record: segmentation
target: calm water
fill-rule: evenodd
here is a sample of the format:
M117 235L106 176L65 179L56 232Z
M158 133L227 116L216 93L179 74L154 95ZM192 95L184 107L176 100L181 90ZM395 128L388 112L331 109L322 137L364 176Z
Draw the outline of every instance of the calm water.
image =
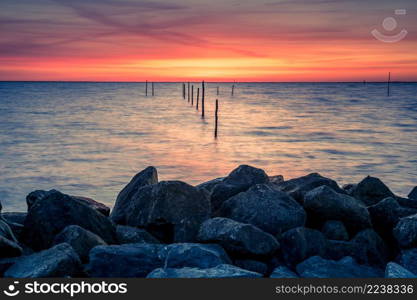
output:
M271 175L281 174L288 178L318 172L344 183L357 182L368 174L380 177L397 193L405 196L417 183L417 84L393 84L393 97L387 98L385 84L337 83L322 84L300 83L238 83L234 98L230 97L230 84L220 84L220 118L219 139L213 139L213 112L217 84L208 84L206 100L206 119L202 120L197 111L182 99L182 88L180 83L157 83L155 97L144 97L144 83L14 83L0 82L0 199L5 211L26 210L25 195L35 189L58 189L69 194L87 196L112 206L118 193L136 172L151 164L158 168L160 180L178 179L194 184L216 177L223 176L239 164L246 163L263 168Z

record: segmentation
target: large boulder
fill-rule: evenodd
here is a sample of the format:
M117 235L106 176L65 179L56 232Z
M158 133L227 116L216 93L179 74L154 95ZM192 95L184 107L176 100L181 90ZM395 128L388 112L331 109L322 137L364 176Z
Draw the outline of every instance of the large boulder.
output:
M410 248L417 247L417 214L401 218L395 227L393 231L394 236L401 248Z
M238 267L247 270L265 275L267 273L268 273L269 268L267 263L260 261L248 259L236 259L233 264Z
M386 185L379 179L371 176L367 176L367 177L363 179L360 183L358 183L352 191L352 196L361 201L368 206L374 205L380 201L388 197L394 197L394 195Z
M124 244L143 243L158 244L161 242L158 240L145 230L144 229L128 226L121 225L117 225L116 230L117 240L119 244Z
M325 237L330 240L336 240L345 241L349 240L349 236L347 231L343 223L343 222L335 220L328 220L330 221L326 221L321 230Z
M199 233L198 238L201 242L210 243L218 243L227 251L237 256L269 256L274 254L279 248L279 244L275 237L250 224L246 224L225 218L214 218L206 221L202 224Z
M255 168L247 165L241 165L233 171L225 178L218 184L213 187L211 197L211 201L213 212L217 211L221 206L224 201L233 196L239 193L248 190L252 186L256 184L260 184L267 183L269 179L268 175L261 169Z
M285 181L279 184L278 185L279 189L285 192L291 196L297 201L302 204L304 202L304 198L305 194L314 189L320 186L324 185L329 187L339 193L345 193L345 191L341 189L335 181L331 179L324 177L317 173L311 173L311 174L301 177Z
M251 224L265 231L274 235L278 234L292 228L300 226L304 226L306 218L306 214L303 208L293 199L285 193L278 190L269 184L262 184L251 187L248 191L240 193L230 198L223 203L219 211L219 216L229 218L239 222Z
M408 198L411 199L417 200L417 185L416 188L415 186L409 194L408 193Z
M371 222L369 213L366 207L354 198L348 195L335 192L333 189L326 186L320 186L308 192L304 198L304 207L307 212L309 222L318 223L324 222L328 220L341 220L350 232L356 232L363 229L371 227Z
M325 255L323 257L327 259L335 260L339 260L347 256L353 256L356 252L356 247L358 246L350 241L332 240L327 240L327 247Z
M210 195L211 194L215 186L222 182L226 178L224 177L219 177L221 178L216 178L200 184L196 186L196 188L207 191Z
M122 278L137 277L145 277L148 273L157 268L163 267L166 256L166 250L164 246L160 244L130 244L107 246L97 246L90 251L89 259L89 263L87 266L87 272L90 277L118 277Z
M386 267L385 272L385 278L417 278L417 275L414 274L408 270L398 264L394 262L389 262Z
M231 264L231 260L221 246L214 244L206 244L184 243L179 244L172 244L167 247L167 251L166 260L164 266L167 268L181 268L185 267L202 268L202 269L214 267L218 265L225 264Z
M187 268L177 268L179 269L171 268L160 268L153 271L146 278L258 278L263 276L261 274L242 269L231 265L223 264L212 268L202 269L185 267Z
M411 272L415 274L417 274L417 248L412 248L414 249L410 249L402 250L396 259L396 262Z
M351 257L346 257L339 260L338 261L325 259L318 256L314 256L309 258L303 262L297 265L296 269L298 274L302 277L307 278L380 278L384 276L383 271L370 267L362 265L357 264Z
M273 270L269 277L272 278L286 279L291 278L299 278L299 276L288 268L289 267L283 266L279 266Z
M395 198L401 206L405 207L406 208L417 209L417 199L409 198L405 198L397 196L395 196Z
M183 182L177 181L164 181L157 184L143 187L136 195L133 200L132 206L127 215L127 225L141 227L145 228L159 240L167 243L176 242L194 242L201 223L208 219L210 215L210 202L207 193Z
M68 226L58 234L56 235L54 240L54 244L69 243L80 258L82 262L87 262L90 250L96 246L101 245L106 245L105 241L97 235L92 232L85 229L77 225Z
M323 256L326 252L327 242L323 234L319 231L307 228L302 227L298 227L293 229L286 231L282 236L280 240L281 250L283 258L286 264L290 266L293 266L312 256Z
M109 216L110 210L110 208L105 205L90 198L79 196L69 196L75 200L79 201L81 203L86 205L100 213L106 216ZM59 191L53 189L48 191L41 190L37 190L32 192L27 195L26 200L28 208L28 212L34 204L39 200L43 199L50 195L55 193Z
M23 253L23 249L15 242L8 239L0 235L0 258L11 257L19 256Z
M388 261L389 253L388 247L384 241L374 230L370 229L366 229L358 233L351 241L354 246L354 252L352 255L358 263L363 264L369 265L381 268L384 268Z
M133 199L138 190L143 187L148 185L157 184L158 182L158 178L157 171L155 167L150 166L135 175L131 180L122 190L117 197L115 204L110 216L112 220L116 223L121 224L125 224L127 216L132 205Z
M111 221L105 216L89 206L82 203L76 200L72 197L56 191L49 194L45 197L35 202L29 211L24 224L23 238L26 244L35 250L39 250L49 248L52 244L56 235L62 231L66 227L70 225L77 225L94 233L101 237L105 242L110 244L115 243L116 239L115 231L115 227Z
M10 221L11 223L24 224L24 220L26 219L27 213L25 212L4 212L0 215L9 223Z
M51 248L28 256L21 256L16 261L4 274L5 277L20 278L34 278L75 276L81 271L81 263L78 256L72 247L68 244L62 243Z

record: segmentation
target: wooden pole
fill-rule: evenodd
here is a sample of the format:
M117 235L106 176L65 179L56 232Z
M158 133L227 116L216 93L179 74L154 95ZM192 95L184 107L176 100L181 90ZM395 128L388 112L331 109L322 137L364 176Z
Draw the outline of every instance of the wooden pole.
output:
M197 93L196 106L196 110L200 109L199 108L199 96L200 88L197 88Z
M154 96L154 82L152 82L152 96Z
M388 75L387 90L387 95L389 98L390 94L390 84L391 78L391 74L390 71Z
M187 87L188 92L188 96L187 94L188 98L188 102L190 102L190 83L189 82L187 83L188 89Z
M193 107L194 103L194 85L192 85L191 90L191 104Z
M148 82L146 79L145 90L145 95L148 96Z
M205 102L204 104L205 100L205 84L203 80L202 82L202 101L201 105L202 109L202 115L201 115L203 119L205 116Z
M234 96L234 90L235 86L233 83L232 87L231 96Z
M216 99L215 108L215 122L214 137L217 138L218 134L218 111L219 107L218 103L218 99Z
M219 86L217 86L217 95L219 95Z
M182 84L183 92L183 98L185 101L186 94L185 83Z

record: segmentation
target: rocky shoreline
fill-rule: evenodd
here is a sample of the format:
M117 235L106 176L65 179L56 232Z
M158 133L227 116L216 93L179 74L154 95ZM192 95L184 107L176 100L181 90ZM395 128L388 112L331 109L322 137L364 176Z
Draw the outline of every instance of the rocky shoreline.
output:
M158 181L157 169L149 167L135 175L118 196L112 211L104 205L89 198L67 195L55 190L31 192L26 198L28 213L0 213L0 276L14 278L65 277L136 277L159 278L302 278L417 278L417 187L405 198L397 196L378 178L366 177L359 183L341 187L333 180L315 173L286 181L280 176L268 176L263 170L242 164L227 176L194 186L178 181Z

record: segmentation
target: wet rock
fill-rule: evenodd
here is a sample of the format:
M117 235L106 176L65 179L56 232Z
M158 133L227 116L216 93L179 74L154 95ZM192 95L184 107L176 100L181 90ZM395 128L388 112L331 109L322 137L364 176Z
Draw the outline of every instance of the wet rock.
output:
M196 186L196 188L205 190L210 194L211 194L215 186L222 182L226 178L224 177L220 177L200 184Z
M116 230L117 240L119 244L145 243L155 244L159 244L161 242L158 240L145 230L139 228L121 225L117 225Z
M261 261L246 259L237 259L239 260L235 260L234 265L240 268L254 272L264 275L268 272L268 265L265 263Z
M387 264L385 271L385 278L417 278L417 275L413 274L413 273L394 262L391 262Z
M417 274L417 248L413 248L413 249L402 250L396 260L396 262L402 266L406 269L415 274Z
M415 186L409 194L408 193L408 198L411 199L417 200L417 185L416 188Z
M388 197L394 197L394 195L384 183L380 179L373 177L367 176L356 186L352 192L352 196L361 201L368 206L374 205L380 201Z
M410 248L417 247L417 214L401 218L395 227L393 231L394 236L401 248Z
M105 216L109 216L110 212L110 208L107 206L90 198L79 196L70 196L74 199L86 205L100 213L104 215Z
M324 177L317 173L311 173L311 174L301 177L289 180L282 183L278 185L279 189L285 192L291 196L300 203L303 203L305 194L314 189L321 186L327 186L331 188L335 191L339 193L346 193L338 185L335 181L328 178Z
M212 192L211 199L211 203L213 212L217 211L221 206L224 201L233 196L241 192L248 190L252 185L267 183L269 179L268 175L261 169L256 168L246 165L241 165L236 169L231 172L226 178L214 187Z
M115 223L125 225L126 223L126 219L128 215L134 200L133 199L138 190L143 187L148 185L157 184L158 182L158 177L156 168L150 166L140 172L134 176L131 180L122 190L117 197L114 207L111 213L110 217Z
M269 233L275 235L295 227L302 226L305 224L306 215L304 210L298 203L285 193L275 189L269 184L263 184L251 187L248 191L240 193L230 198L224 202L219 211L220 216L232 219L239 222L251 224Z
M220 244L229 252L239 256L266 256L273 255L279 248L279 244L273 236L265 232L250 224L246 224L225 218L214 218L206 221L202 224L199 233L198 238L201 242L216 243Z
M307 212L308 218L316 223L324 222L328 220L339 220L343 222L347 229L351 232L356 232L363 229L371 227L371 223L369 214L367 208L354 198L348 195L338 193L327 186L321 186L308 192L305 196L304 207Z
M301 277L308 278L378 278L383 277L384 273L378 269L362 265L357 264L351 257L346 257L337 261L333 260L329 260L322 258L318 256L314 256L309 258L303 262L296 266L297 272Z
M327 242L323 234L319 231L307 228L302 227L298 227L287 231L283 234L280 240L281 250L283 258L286 264L290 266L293 266L299 263L309 257L318 255L319 256L323 256L326 252Z
M366 229L358 233L351 241L354 245L354 251L353 256L358 263L383 268L388 261L389 252L386 243L382 239L374 230L370 229Z
M145 228L159 240L167 243L176 242L194 242L201 223L208 219L210 215L210 201L206 193L188 184L178 181L164 181L157 184L143 187L136 195L133 200L133 205L127 216L127 225L141 227Z
M332 240L336 240L345 241L349 240L349 236L347 231L343 223L343 222L335 220L328 220L330 221L326 221L324 225L323 224L322 232L327 239Z
M144 244L129 244L113 246L97 246L90 251L89 259L89 263L87 267L87 273L92 277L119 277L123 278L136 277L145 277L148 273L157 268L163 267L166 256L166 250L164 246L159 244Z
M115 228L111 221L101 213L65 194L56 191L49 194L45 197L35 202L29 211L24 224L23 238L26 244L30 246L35 250L39 250L47 248L51 246L56 235L62 231L66 227L70 225L77 225L96 234L102 238L106 243L111 244L116 242Z
M231 263L230 259L222 247L218 245L212 244L180 243L182 244L172 244L167 247L167 253L166 260L164 266L167 268L181 268L185 267L202 268L202 269L214 267L223 264L229 264Z
M193 268L182 268L178 269L170 268L166 268L164 269L160 268L153 271L146 278L258 278L263 276L261 274L242 269L235 266L223 264L212 268L205 269Z
M288 268L284 266L280 266L276 268L275 268L272 273L271 272L270 278L279 278L283 279L288 278L299 278L299 277L296 273L292 271Z
M96 246L101 245L106 245L103 239L102 239L97 235L79 226L75 225L66 226L65 229L55 236L54 243L55 245L63 243L67 243L72 246L74 250L80 258L82 262L87 262L90 250Z
M79 258L75 251L69 244L63 243L46 250L32 254L32 255L19 257L16 261L4 274L5 277L20 278L33 278L56 277L76 276L81 270L81 263Z

